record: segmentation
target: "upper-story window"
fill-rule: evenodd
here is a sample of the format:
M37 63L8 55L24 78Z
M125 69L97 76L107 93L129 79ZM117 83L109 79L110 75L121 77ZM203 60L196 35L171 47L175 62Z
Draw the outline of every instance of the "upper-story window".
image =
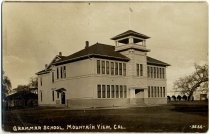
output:
M57 79L59 79L59 68L57 68Z
M137 76L143 76L143 64L136 64L136 70Z
M100 74L100 60L97 60L97 74Z
M123 75L126 76L126 63L123 63Z
M120 62L114 62L102 60L103 61L97 60L97 74L105 74L110 75L108 74L113 75L121 75L126 76L126 63Z
M114 62L111 62L111 75L114 75Z
M65 79L66 77L66 66L63 66L63 75Z
M119 75L122 75L122 63L119 63Z
M106 61L106 74L109 74L109 61Z
M102 74L105 74L105 61L102 61Z
M118 75L118 62L115 62L115 75Z
M42 87L42 77L40 77L40 84Z
M54 72L52 72L52 81L54 84Z
M147 76L150 77L150 68L151 67L147 66Z
M159 78L164 79L165 77L165 68L161 67L152 66L148 66L147 69L147 74L148 78Z
M66 78L66 66L59 66L61 67L57 67L57 79L59 79L59 74L61 79ZM60 73L59 71L60 69Z
M160 78L162 78L162 68L159 68Z
M143 76L143 64L140 64L140 76Z
M136 64L136 69L137 73L136 71L138 77L139 75L139 64Z
M152 68L154 69L154 78L156 78L156 67Z

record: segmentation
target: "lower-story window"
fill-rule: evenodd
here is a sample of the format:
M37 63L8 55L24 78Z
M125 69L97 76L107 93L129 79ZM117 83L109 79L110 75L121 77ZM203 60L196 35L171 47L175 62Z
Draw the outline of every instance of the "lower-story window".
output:
M102 85L102 98L106 98L106 90L105 92L106 88L105 90L105 85Z
M40 100L42 103L42 91L40 91Z
M110 98L110 85L107 85L107 98Z
M127 86L125 85L97 85L97 98L127 98Z
M163 97L165 97L165 87L163 87Z
M127 98L127 87L128 86L124 85L124 98Z
M101 85L99 85L97 86L98 96L97 94L98 98L101 98Z
M114 85L111 85L111 94L112 98L115 98L115 90Z
M148 95L149 99L151 97L165 97L166 95L165 87L160 87L152 86L148 86Z
M120 98L123 98L123 87L124 86L120 85Z
M54 91L52 91L52 101L54 101Z

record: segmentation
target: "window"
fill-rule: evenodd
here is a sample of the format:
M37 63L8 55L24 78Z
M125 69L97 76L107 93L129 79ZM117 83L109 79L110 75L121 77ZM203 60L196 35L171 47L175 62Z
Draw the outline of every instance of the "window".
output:
M153 67L150 67L151 74L151 78L153 78Z
M116 85L116 98L119 98L119 87L120 86Z
M150 97L150 86L148 86L148 97Z
M106 92L105 85L102 85L102 98L106 98Z
M124 86L120 85L120 98L123 98L123 87Z
M100 74L100 60L97 60L97 74Z
M40 84L42 87L42 77L40 77Z
M127 87L128 86L124 85L124 98L127 98Z
M40 91L40 100L42 103L42 91Z
M101 98L101 85L98 85L97 89L98 91L98 98Z
M59 68L57 66L57 79L59 79Z
M54 101L54 91L52 91L52 101Z
M114 85L111 85L111 94L112 98L115 98L115 94Z
M162 78L162 70L163 69L159 68L160 78Z
M156 97L156 87L154 87L154 97Z
M119 63L119 75L122 75L122 63Z
M60 71L61 79L63 78L63 67L60 67Z
M157 97L160 97L159 92L159 87L157 87Z
M166 69L162 68L163 77L161 78L165 78L165 70Z
M143 76L143 64L140 64L140 76Z
M110 85L107 85L107 98L110 98Z
M109 74L109 61L106 61L106 74Z
M148 79L150 76L150 68L151 67L147 66L147 73Z
M105 61L102 61L102 74L105 74Z
M126 76L126 63L123 63L123 76Z
M151 97L153 97L153 91L154 93L153 89L153 85L151 88Z
M52 81L54 84L54 72L52 72Z
M115 75L118 75L118 64L119 63L115 62Z
M136 68L137 76L139 76L139 64L136 64Z
M163 87L163 97L165 97L165 87Z
M59 98L59 92L57 92L57 98Z
M157 68L157 78L159 78L159 68Z
M154 69L154 78L156 78L156 67L152 68Z
M160 97L162 97L162 87L160 87Z
M66 78L66 66L63 66L63 77Z
M114 64L115 63L111 62L111 75L114 75Z

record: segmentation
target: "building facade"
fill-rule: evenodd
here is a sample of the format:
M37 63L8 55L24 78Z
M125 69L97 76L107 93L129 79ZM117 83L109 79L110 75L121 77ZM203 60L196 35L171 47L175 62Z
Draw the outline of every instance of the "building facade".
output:
M38 77L38 104L41 106L56 106L79 107L103 107L118 106L139 105L162 104L167 103L166 93L167 95L166 78L166 67L170 65L163 62L147 56L147 53L151 51L146 48L146 40L151 37L129 30L112 38L111 39L115 42L115 46L98 43L91 46L90 47L87 41L84 49L68 56L64 56L60 53L53 59L49 65L45 65L45 69L37 73Z

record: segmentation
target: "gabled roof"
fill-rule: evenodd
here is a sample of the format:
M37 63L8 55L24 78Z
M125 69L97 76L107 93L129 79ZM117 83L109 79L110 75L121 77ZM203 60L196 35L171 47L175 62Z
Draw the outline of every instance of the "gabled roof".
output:
M46 74L50 72L52 70L50 69L46 69L42 70L36 73L36 75Z
M51 69L49 68L57 61L65 58L65 56L57 55L55 57L47 67L47 69Z
M148 56L147 57L147 64L152 65L166 66L170 66L170 65L166 63L156 59L152 58Z
M129 36L133 36L138 37L145 39L151 38L149 36L136 32L132 30L129 30L127 31L115 36L116 37L114 37L110 39L115 40Z
M67 56L60 60L54 63L55 65L64 64L62 63L72 62L89 58L93 57L98 58L110 59L122 61L129 61L129 58L125 56L120 53L115 51L115 47L114 46L98 43L95 44L89 47L82 49L82 50L75 53L71 55Z

